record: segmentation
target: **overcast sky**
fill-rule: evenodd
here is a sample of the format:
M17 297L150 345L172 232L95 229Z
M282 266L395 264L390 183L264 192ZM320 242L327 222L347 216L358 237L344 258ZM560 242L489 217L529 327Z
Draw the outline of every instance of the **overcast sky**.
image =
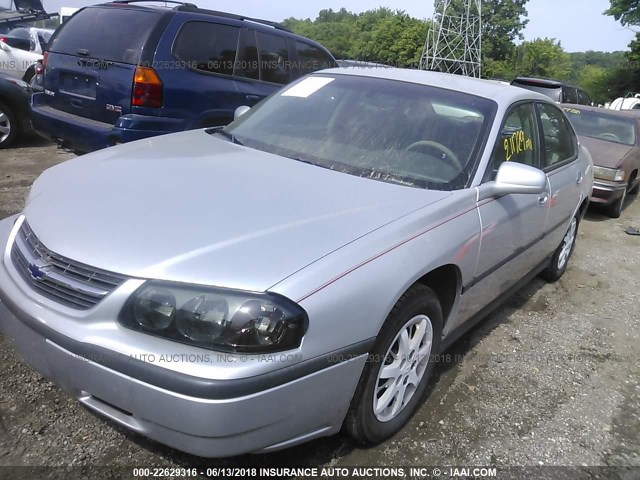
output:
M633 32L623 27L611 17L602 14L609 7L609 0L530 0L527 4L529 23L524 33L527 40L532 40L538 37L547 37L559 39L566 51L600 50L604 51L625 50L634 36ZM330 8L338 11L342 6L353 12L359 12L383 6L403 10L415 17L422 18L431 18L433 11L433 0L305 0L299 1L231 0L186 0L203 7L278 21L291 16L299 18L315 18L321 9ZM97 2L89 0L43 0L44 8L50 12L58 11L61 6L83 6Z

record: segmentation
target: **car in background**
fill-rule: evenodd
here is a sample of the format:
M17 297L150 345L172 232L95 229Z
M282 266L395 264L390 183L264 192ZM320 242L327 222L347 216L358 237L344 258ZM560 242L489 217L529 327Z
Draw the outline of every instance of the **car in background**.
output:
M30 112L29 105L31 94L31 89L27 83L14 77L0 73L0 149L9 148L19 136L31 131Z
M20 27L10 30L7 34L7 36L15 39L20 39L22 46L17 48L25 49L38 54L43 54L50 39L55 30L35 27Z
M115 2L81 9L59 27L50 42L44 64L43 93L34 94L32 105L34 128L63 146L79 152L86 152L138 139L184 130L229 124L238 105L254 105L289 82L310 72L336 65L335 60L325 48L315 42L294 34L274 22L197 8L190 4L181 4L174 8Z
M592 162L561 109L544 95L483 80L426 71L377 68L336 68L308 75L269 97L226 127L193 130L120 145L67 161L44 172L34 183L22 213L0 222L0 329L29 363L92 410L134 431L196 456L217 457L277 450L339 432L343 427L361 444L379 443L398 432L422 404L437 357L462 334L536 274L556 282L567 269L592 187Z
M613 110L640 110L640 94L634 93L630 93L626 96L617 98L609 104L607 108Z
M13 76L14 77L29 82L34 74L36 62L44 57L41 54L30 51L31 44L29 38L24 38L21 36L12 36L8 34L0 34L0 73Z
M640 188L640 129L640 111L614 111L595 107L572 105L564 105L564 109L575 129L582 144L588 148L594 163L594 183L591 201L595 204L604 206L608 215L613 218L619 218L628 194L636 194Z
M586 105L593 105L593 101L585 91L579 87L554 80L540 78L518 77L511 82L511 85L516 86L541 93L547 96L556 102L563 103Z

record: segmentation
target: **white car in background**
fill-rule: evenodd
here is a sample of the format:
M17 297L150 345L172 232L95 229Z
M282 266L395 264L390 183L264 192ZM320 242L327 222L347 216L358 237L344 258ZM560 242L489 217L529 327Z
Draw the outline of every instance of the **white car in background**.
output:
M42 54L16 47L11 45L11 38L7 35L0 35L0 72L24 80L28 82L34 74L37 61L43 58Z

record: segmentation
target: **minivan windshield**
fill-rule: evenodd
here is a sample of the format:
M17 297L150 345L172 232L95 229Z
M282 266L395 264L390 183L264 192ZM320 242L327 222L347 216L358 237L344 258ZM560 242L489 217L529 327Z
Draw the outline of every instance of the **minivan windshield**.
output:
M416 187L446 190L464 188L475 170L476 163L498 106L493 101L465 93L400 81L347 75L316 74L306 77L275 95L225 128L224 135L243 145L353 175Z
M131 8L126 8L112 6L90 7L80 11L61 26L49 43L49 52L58 53L129 64L137 64L140 60L143 48L153 30L161 16L161 12Z

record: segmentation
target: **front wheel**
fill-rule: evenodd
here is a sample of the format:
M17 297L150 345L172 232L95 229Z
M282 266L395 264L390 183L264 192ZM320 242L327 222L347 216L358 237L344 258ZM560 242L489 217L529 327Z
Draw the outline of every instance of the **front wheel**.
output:
M578 215L572 218L572 219L568 229L563 239L561 244L554 253L547 268L543 271L542 275L548 282L554 282L560 279L565 272L570 258L574 249L577 236L579 220L578 219Z
M12 110L6 105L0 102L0 149L9 147L16 138L18 131L16 118Z
M626 198L628 189L628 186L623 192L620 198L619 198L606 208L606 213L609 217L614 218L618 218L621 216Z
M434 292L428 287L421 285L414 285L399 300L389 315L382 328L364 369L345 420L345 428L354 439L363 444L373 444L381 442L395 434L406 424L418 407L423 397L434 367L432 355L439 352L442 329L442 312L440 304Z

